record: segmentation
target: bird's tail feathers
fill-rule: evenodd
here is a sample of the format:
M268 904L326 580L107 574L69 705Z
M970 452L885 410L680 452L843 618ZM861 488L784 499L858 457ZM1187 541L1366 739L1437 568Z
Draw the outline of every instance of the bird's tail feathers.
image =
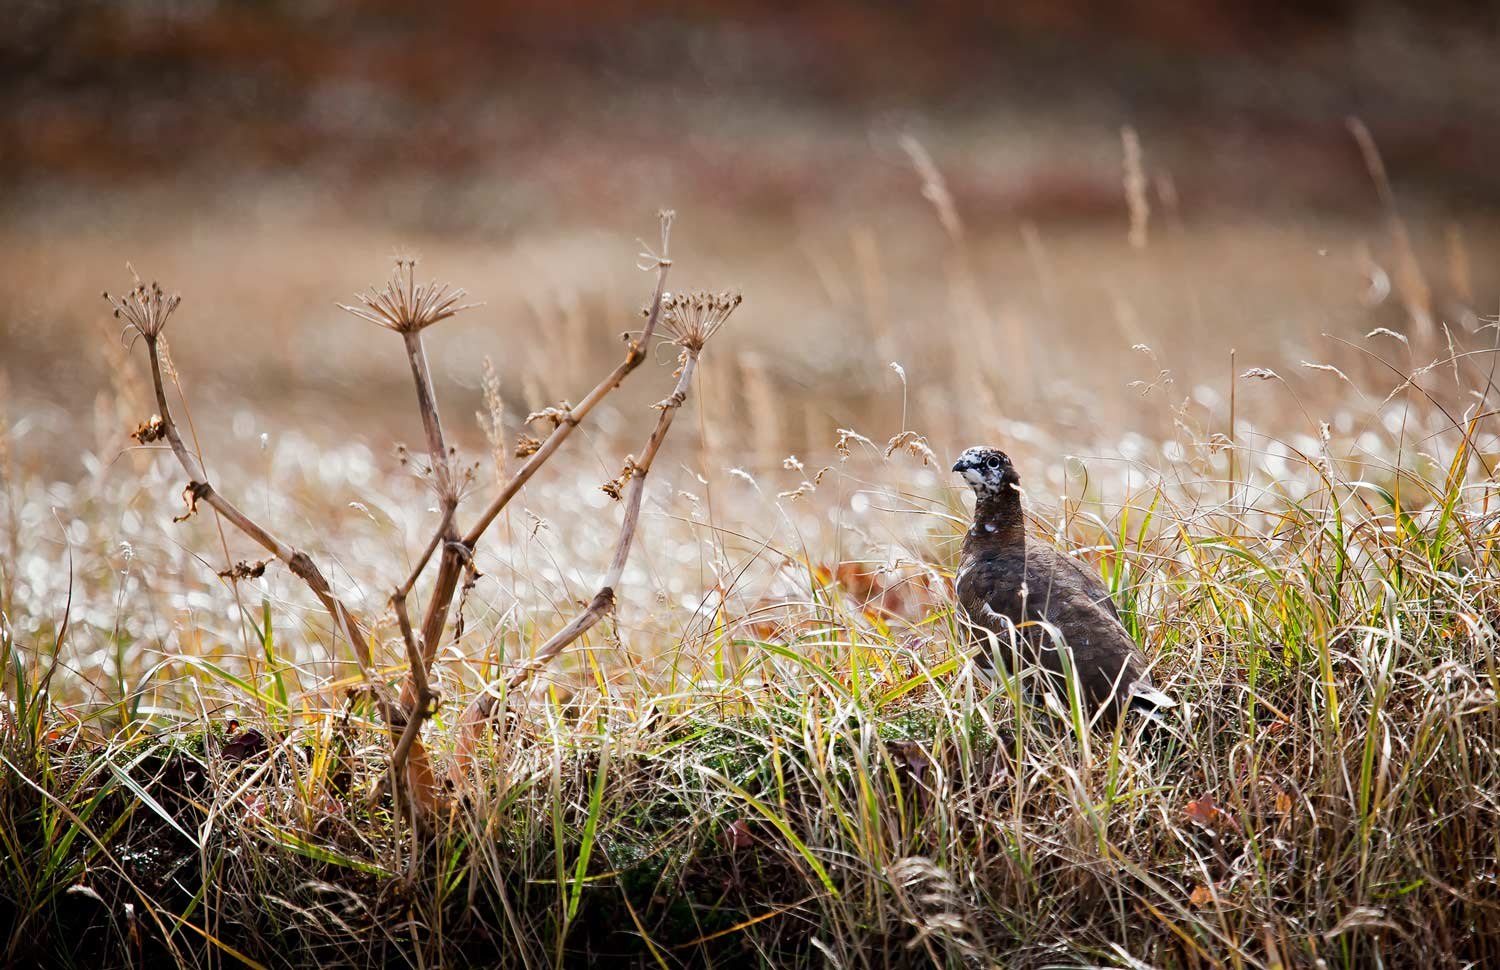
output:
M1162 709L1171 708L1177 706L1176 700L1160 690L1148 684L1136 683L1130 689L1130 706L1138 708Z
M1127 708L1141 714L1151 721L1161 725L1168 725L1168 718L1163 711L1178 706L1173 698L1151 685L1139 684L1132 685Z

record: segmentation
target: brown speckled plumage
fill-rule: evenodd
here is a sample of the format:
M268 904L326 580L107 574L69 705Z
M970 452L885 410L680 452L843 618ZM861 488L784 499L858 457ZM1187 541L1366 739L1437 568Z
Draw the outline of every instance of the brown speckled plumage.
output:
M957 582L958 601L974 629L980 667L992 669L994 655L1009 668L1012 642L1022 664L1035 664L1054 675L1054 686L1061 688L1063 665L1058 638L1071 652L1087 715L1102 711L1101 722L1112 725L1126 707L1152 712L1173 702L1152 686L1145 657L1122 625L1115 606L1101 579L1049 545L1026 539L1017 472L1007 456L994 449L970 448L953 467L974 489L976 496L975 522L964 538Z

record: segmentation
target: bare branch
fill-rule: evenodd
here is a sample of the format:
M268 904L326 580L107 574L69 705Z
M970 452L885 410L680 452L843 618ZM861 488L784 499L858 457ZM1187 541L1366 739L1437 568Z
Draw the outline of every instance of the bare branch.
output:
M625 359L580 402L561 415L553 431L519 468L481 514L477 522L461 540L445 542L434 586L422 624L420 642L425 662L430 666L436 656L464 563L465 553L471 552L493 521L537 471L561 446L580 422L646 358L646 348L661 318L667 276L671 263L668 253L672 213L662 213L661 255L649 254L657 273L657 279L645 326L639 337L630 342ZM415 702L414 686L409 679L403 689L402 700L409 706Z
M393 769L397 769L431 711L430 670L435 662L463 569L472 562L472 551L488 527L531 477L556 452L581 421L645 359L648 344L662 316L666 280L671 261L668 254L672 213L661 213L661 252L642 254L657 271L657 281L642 334L630 343L624 360L577 405L554 412L554 429L505 485L466 535L460 538L453 515L457 499L420 334L421 326L402 329L411 363L444 512L444 521L409 579L392 598L409 652L416 650L401 695L401 708L411 714L393 756ZM411 634L405 599L439 542L443 546L437 573L418 637Z
M657 327L662 315L666 281L671 262L667 255L670 225L670 215L663 219L662 255L654 257L657 280L645 327L639 337L630 343L625 359L579 403L571 408L540 446L516 472L486 508L464 538L464 543L472 548L499 514L536 472L558 449L581 421L645 359L647 346Z
M698 346L684 349L683 360L674 392L657 406L660 411L656 425L647 441L640 458L635 460L625 499L625 511L614 555L597 592L585 610L543 644L533 658L503 682L505 690L513 690L546 665L570 644L587 632L616 607L618 587L637 531L646 478L676 414L686 400L699 355ZM502 682L498 680L488 685L462 715L458 748L461 758L471 758L477 742L494 714Z

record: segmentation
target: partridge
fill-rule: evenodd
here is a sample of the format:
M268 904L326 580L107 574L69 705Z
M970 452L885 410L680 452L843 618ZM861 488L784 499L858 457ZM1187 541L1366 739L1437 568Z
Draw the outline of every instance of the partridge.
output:
M1124 627L1102 579L1046 543L1027 540L1017 473L1009 457L997 449L974 447L964 451L952 468L972 486L976 497L974 522L964 538L956 583L958 599L979 649L976 662L981 672L995 670L991 652L1013 673L1012 653L1021 664L1040 666L1057 695L1066 698L1064 652L1070 654L1085 714L1113 726L1125 710L1135 709L1160 720L1159 709L1176 706L1172 699L1152 685L1146 658Z

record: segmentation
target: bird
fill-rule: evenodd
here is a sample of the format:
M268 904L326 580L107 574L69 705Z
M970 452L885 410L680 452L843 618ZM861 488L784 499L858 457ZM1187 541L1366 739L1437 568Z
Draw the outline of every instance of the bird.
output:
M964 537L956 580L957 597L979 649L975 665L990 680L995 667L990 647L1012 675L1017 671L1008 658L1043 668L1053 688L1065 688L1064 649L1070 653L1085 714L1107 726L1116 725L1125 711L1136 710L1157 721L1164 720L1161 710L1175 706L1175 701L1152 684L1147 659L1123 625L1110 594L1100 577L1045 542L1027 540L1018 474L1010 458L1002 450L973 446L962 453L952 467L974 490L976 501L973 524Z

